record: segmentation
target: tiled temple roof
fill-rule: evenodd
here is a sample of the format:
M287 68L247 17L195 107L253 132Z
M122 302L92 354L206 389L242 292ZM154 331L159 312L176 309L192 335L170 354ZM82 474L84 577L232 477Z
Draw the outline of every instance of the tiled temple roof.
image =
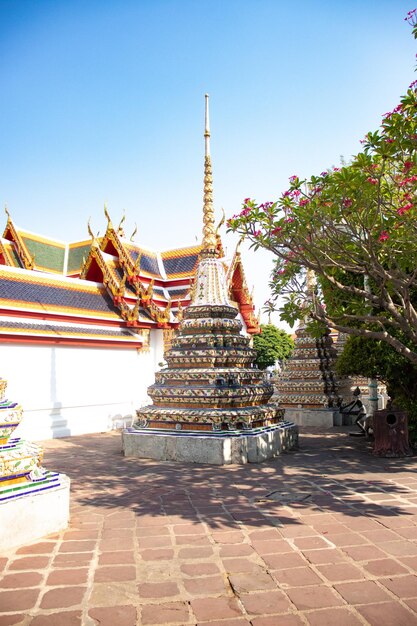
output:
M63 274L65 269L64 266L66 247L65 243L50 239L31 233L20 230L18 230L21 239L33 260L35 269L51 272Z
M173 250L168 250L161 253L162 260L165 270L167 278L170 279L178 278L193 275L195 272L198 260L198 256L201 250L201 245Z
M13 335L20 336L25 335L49 337L60 339L66 338L99 339L109 341L125 341L137 344L139 339L127 329L115 327L116 328L108 328L89 325L73 324L69 325L40 323L32 320L18 321L4 319L0 319L0 337L3 335Z
M56 313L87 317L105 318L119 320L119 313L103 286L93 283L76 279L56 279L50 275L15 269L0 267L0 307L8 309L19 309L39 311L51 314Z
M106 210L108 222L107 229L103 237L95 237L89 227L91 239L68 244L28 232L15 226L9 215L3 238L0 242L0 268L21 267L32 271L32 279L1 276L0 295L10 301L16 299L15 308L23 307L57 313L90 317L106 317L123 320L130 326L155 325L165 327L178 323L182 315L182 305L187 306L191 298L193 282L202 246L197 245L158 252L126 239L120 226L115 229ZM237 303L250 333L259 332L259 324L254 315L252 298L248 291L239 254L235 256L231 263L226 263L230 295ZM61 274L63 281L68 276L87 279L76 283L57 283L57 274ZM217 235L217 253L222 256L221 236ZM47 272L41 280L40 273L32 270ZM177 306L181 301L181 312Z

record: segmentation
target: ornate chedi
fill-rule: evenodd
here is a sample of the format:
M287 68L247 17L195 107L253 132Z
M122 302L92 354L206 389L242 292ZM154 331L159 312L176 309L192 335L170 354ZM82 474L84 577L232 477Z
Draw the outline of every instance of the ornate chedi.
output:
M147 429L159 429L166 434L168 430L185 434L205 432L205 445L210 446L207 435L248 433L274 427L278 423L283 424L284 411L276 405L268 402L273 392L273 386L266 380L263 372L253 367L256 352L249 346L250 339L240 334L243 324L237 319L238 309L230 303L224 264L217 256L212 195L212 178L209 146L208 103L206 95L205 165L203 227L203 243L196 275L191 303L185 311L178 332L165 356L168 366L156 374L156 382L147 390L154 404L139 409L134 427L145 433ZM188 460L207 460L204 454L196 459L190 456ZM247 458L240 461L236 458L231 462L247 462Z
M6 380L0 378L0 550L18 545L66 527L68 519L69 499L68 477L46 470L42 467L43 449L38 445L12 436L22 419L23 411L20 405L5 398ZM48 512L44 505L57 504L55 512ZM58 495L58 500L50 494L51 490ZM47 501L40 498L43 494L47 495Z
M283 370L276 383L278 398L280 406L287 408L293 407L310 409L336 407L339 399L337 384L333 371L336 355L330 335L326 334L318 339L314 338L306 329L305 324L301 324L296 333L293 353L286 363Z
M306 330L306 321L302 321L296 333L293 353L286 363L284 369L276 382L277 396L280 406L286 408L287 415L301 423L324 425L333 425L339 401L338 385L334 372L334 364L337 355L329 331L319 338L315 338ZM314 274L307 270L307 298L314 298L315 280ZM302 416L291 413L290 409L301 409L305 412ZM314 413L315 409L328 410L328 415ZM309 409L314 412L307 415Z

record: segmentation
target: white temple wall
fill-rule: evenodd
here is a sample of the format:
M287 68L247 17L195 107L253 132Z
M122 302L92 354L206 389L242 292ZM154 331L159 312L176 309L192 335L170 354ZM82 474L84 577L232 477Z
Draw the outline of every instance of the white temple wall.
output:
M151 331L151 342L149 352L140 352L135 349L119 349L33 344L0 344L1 364L0 376L8 380L7 398L22 405L25 417L15 432L16 436L31 440L37 440L106 431L130 424L137 408L151 402L146 388L154 382L154 373L163 358L163 346L162 331Z

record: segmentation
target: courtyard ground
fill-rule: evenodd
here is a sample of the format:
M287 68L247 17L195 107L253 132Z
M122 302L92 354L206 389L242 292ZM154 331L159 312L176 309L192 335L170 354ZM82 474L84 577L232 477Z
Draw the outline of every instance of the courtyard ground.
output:
M365 440L349 438L345 427L326 432L310 430L301 432L300 449L261 465L218 467L122 458L120 432L45 441L45 467L67 473L71 479L71 520L68 530L0 556L0 625L67 626L203 625L208 626L352 626L368 624L375 626L417 626L417 459L374 459Z

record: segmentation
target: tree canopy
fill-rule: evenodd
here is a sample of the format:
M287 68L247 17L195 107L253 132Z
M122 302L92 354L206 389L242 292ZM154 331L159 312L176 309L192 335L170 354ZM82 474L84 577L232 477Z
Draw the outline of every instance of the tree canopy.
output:
M261 324L261 333L253 336L253 346L257 353L255 363L260 369L264 369L275 364L277 360L286 360L290 355L294 345L292 338L283 330L278 328L272 324Z
M244 201L242 211L227 221L229 229L248 237L255 249L261 247L271 251L275 257L271 285L273 297L283 296L280 318L292 324L307 315L318 331L326 325L345 333L384 341L412 363L417 363L417 81L413 81L395 109L384 114L380 129L367 134L362 141L363 148L350 163L328 169L307 179L292 174L288 187L277 200L260 204L249 197ZM306 270L312 270L318 280L313 297L306 288ZM408 13L408 20L415 22L416 11ZM417 39L417 31L414 25L413 34Z

